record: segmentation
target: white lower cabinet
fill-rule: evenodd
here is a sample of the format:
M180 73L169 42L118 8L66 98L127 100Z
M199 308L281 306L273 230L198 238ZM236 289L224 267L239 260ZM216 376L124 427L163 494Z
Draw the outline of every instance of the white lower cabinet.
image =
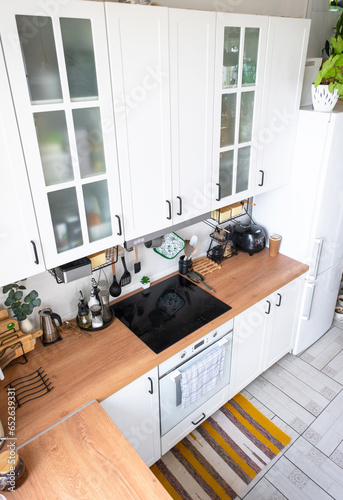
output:
M112 395L100 403L103 408L147 465L150 466L161 457L160 444L159 398L158 393L158 370L155 368Z
M233 340L232 371L230 390L230 397L232 397L245 387L264 371L293 348L295 322L298 312L298 300L301 280L297 278L269 296L248 309L236 317Z

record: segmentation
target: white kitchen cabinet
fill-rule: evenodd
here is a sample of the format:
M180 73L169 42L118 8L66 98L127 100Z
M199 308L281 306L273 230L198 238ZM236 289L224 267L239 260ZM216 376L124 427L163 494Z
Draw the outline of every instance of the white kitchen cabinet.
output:
M121 431L149 467L161 457L160 442L159 397L158 392L158 370L155 368L112 395L100 403L103 408Z
M111 66L111 75L113 88L119 163L120 171L125 230L125 239L130 240L170 226L172 219L172 197L171 174L169 64L168 21L168 9L163 7L147 7L143 5L121 5L117 3L106 3L106 10L108 38Z
M290 178L295 141L305 65L310 26L310 19L297 19L270 17L266 56L266 68L263 86L264 90L262 102L262 112L261 125L258 135L258 144L257 148L258 158L255 187L255 194L259 194L286 184ZM287 37L288 43L284 44Z
M0 286L32 276L45 270L37 224L29 187L24 159L9 85L2 50L0 50L0 86L1 90L0 101L1 112L0 117L0 126L1 190L2 212L0 220Z
M239 315L235 319L232 361L232 380L230 388L230 397L232 397L245 387L264 371L292 349L294 340L295 324L298 314L299 292L301 284L301 278L297 278L273 294L262 300Z
M40 234L47 268L51 268L105 248L123 242L121 223L121 204L118 173L111 88L104 9L101 3L82 1L64 2L54 9L36 0L14 0L3 9L0 24L4 54L8 71Z
M265 59L268 31L269 17L219 13L217 17L216 42L214 131L212 190L212 208L215 209L250 196L254 193L255 174L257 166L257 140L260 128L260 120L265 67Z
M213 134L214 78L216 13L181 9L169 9L170 79L171 105L171 139L173 223L179 223L211 211L211 178Z

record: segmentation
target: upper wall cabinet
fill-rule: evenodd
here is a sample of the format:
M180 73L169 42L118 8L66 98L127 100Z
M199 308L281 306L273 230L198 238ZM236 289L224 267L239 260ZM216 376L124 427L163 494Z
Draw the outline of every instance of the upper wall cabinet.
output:
M0 48L0 86L1 90L0 99L0 159L1 165L0 169L2 213L0 219L0 286L29 277L45 270L40 243L39 235L28 182L25 164L18 131L2 50Z
M258 136L258 164L255 187L255 195L281 186L287 183L290 177L301 94L310 26L310 19L298 19L270 17L266 61L266 69L264 81L264 92L262 104L262 117L260 130Z
M106 11L116 123L118 150L126 241L170 226L172 221L171 168L170 133L169 53L168 36L168 9L161 7L156 8L137 5L121 5L117 3L106 3Z
M211 210L211 177L213 134L213 115L215 40L216 14L212 12L204 12L182 9L169 9L170 65L171 115L172 161L173 209L173 223L181 222L203 214Z
M14 0L3 10L0 25L5 58L15 105L37 219L47 268L70 261L123 241L121 222L121 205L117 161L111 88L107 49L106 25L103 5L95 2L64 2L55 9L49 9L49 5L33 0L24 1Z
M221 13L217 15L215 85L215 103L213 135L214 145L213 150L212 207L218 208L227 204L253 195L257 162L256 150L260 121L265 65L265 55L268 31L268 17L228 14Z

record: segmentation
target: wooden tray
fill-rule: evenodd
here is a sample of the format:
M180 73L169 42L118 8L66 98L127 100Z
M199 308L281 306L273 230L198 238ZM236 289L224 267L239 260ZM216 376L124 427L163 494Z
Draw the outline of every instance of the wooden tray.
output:
M221 269L221 266L213 261L207 257L201 257L193 262L193 269L194 271L199 273L204 276L207 274L211 273L214 271Z

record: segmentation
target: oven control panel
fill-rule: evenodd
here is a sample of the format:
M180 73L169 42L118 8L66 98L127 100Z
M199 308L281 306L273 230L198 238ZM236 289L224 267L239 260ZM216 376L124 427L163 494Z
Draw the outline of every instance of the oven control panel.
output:
M166 373L177 365L181 362L185 362L199 352L200 352L233 330L233 319L231 319L200 339L162 363L159 367L159 377Z

